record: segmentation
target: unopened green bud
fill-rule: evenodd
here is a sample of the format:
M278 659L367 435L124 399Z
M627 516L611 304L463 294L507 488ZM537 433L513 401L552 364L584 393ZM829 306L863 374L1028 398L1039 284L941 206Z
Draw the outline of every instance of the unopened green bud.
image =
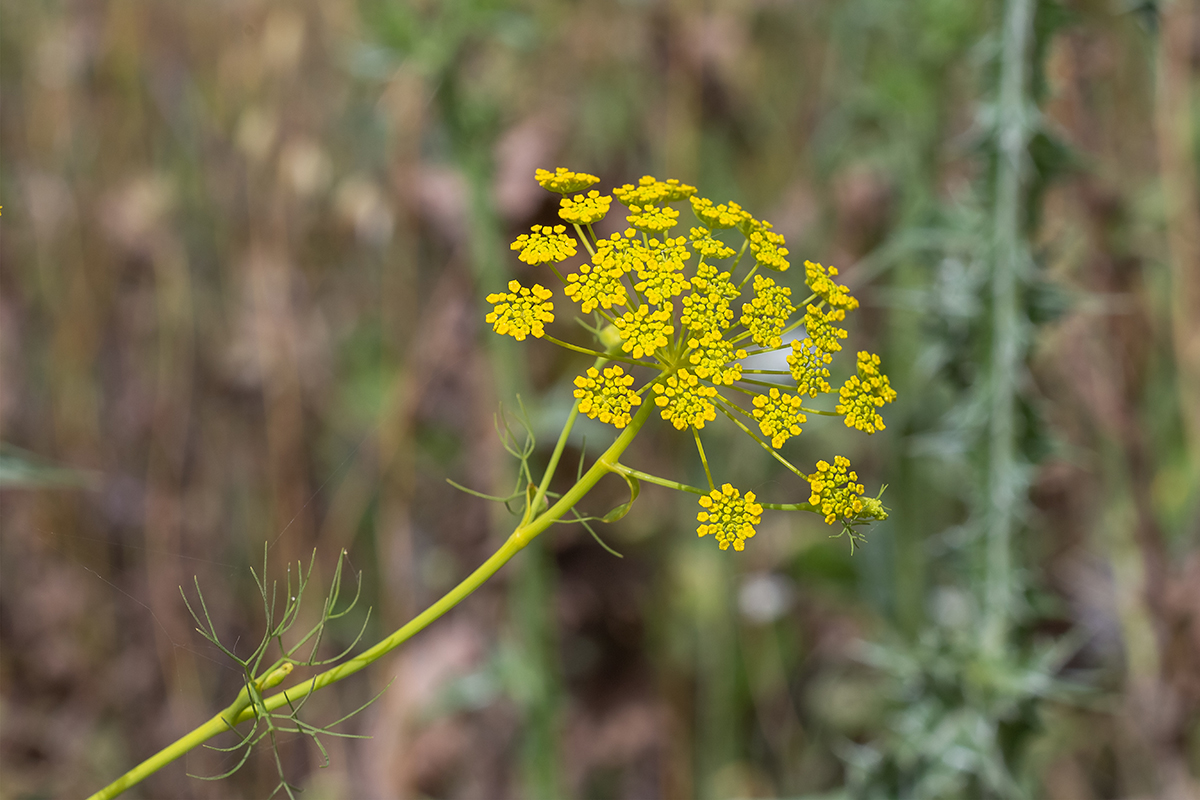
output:
M294 665L290 662L286 662L265 676L259 678L256 682L258 690L261 691L272 688L280 684L291 674L294 669Z
M606 350L611 350L618 347L622 342L619 330L614 325L610 324L601 330L599 338Z

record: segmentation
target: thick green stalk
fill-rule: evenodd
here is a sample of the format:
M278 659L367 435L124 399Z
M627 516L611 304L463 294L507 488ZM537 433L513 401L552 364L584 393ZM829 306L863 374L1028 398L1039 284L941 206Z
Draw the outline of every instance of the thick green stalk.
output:
M1018 501L1016 485L1015 397L1022 346L1019 313L1018 278L1027 257L1021 225L1021 193L1030 127L1026 102L1027 64L1032 32L1033 0L1008 0L1005 12L999 102L999 119L995 206L993 210L992 345L989 385L991 399L988 453L988 496L986 540L986 567L984 607L988 610L983 633L985 650L995 653L1002 651L1008 630L1013 576L1011 538Z
M616 471L615 465L656 406L645 402L613 443L582 476L578 482L544 513L517 527L503 545L467 578L411 621L366 651L299 684L265 698L263 704L267 711L273 711L290 703L294 704L313 692L353 675L390 652L446 613L482 585L516 554L575 506L608 473ZM88 800L109 800L210 739L232 728L224 717L242 704L236 701L231 706L91 796ZM234 726L254 718L255 710L245 706L233 722Z

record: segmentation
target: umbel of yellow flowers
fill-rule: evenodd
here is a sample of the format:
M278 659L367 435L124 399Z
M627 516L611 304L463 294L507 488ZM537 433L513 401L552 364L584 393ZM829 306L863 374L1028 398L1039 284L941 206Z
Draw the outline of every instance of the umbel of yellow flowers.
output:
M522 263L549 267L577 312L594 317L598 349L562 341L546 333L554 319L554 292L537 282L531 288L510 280L507 291L487 295L494 309L485 317L496 333L522 340L532 335L600 359L573 382L579 412L621 430L631 423L631 413L650 397L663 419L680 431L691 429L709 481L708 493L675 484L677 488L701 492L698 536L712 535L721 549L742 550L760 522L764 506L728 483L715 487L698 433L721 413L810 485L809 503L786 506L816 512L828 523L850 524L887 517L879 499L867 498L846 458L818 462L814 474L801 473L780 451L801 432L810 415L842 417L845 425L868 434L885 429L880 409L897 397L875 354L858 352L855 373L845 378L829 408L805 407L805 398L818 402L834 394L835 359L849 333L841 325L859 303L837 279L837 269L804 261L807 297L794 304L791 289L772 278L792 266L784 237L736 203L715 203L679 181L647 177L612 190L611 196L592 188L598 177L560 167L553 171L538 169L534 178L544 189L561 194L558 225L535 225L511 244ZM786 349L788 370L750 370L742 362L749 356ZM614 197L625 207L625 227L604 237L594 229L609 215ZM696 224L677 236L682 212L672 204L687 204Z
M594 363L574 379L574 404L538 484L527 462L532 448L507 448L523 462L517 489L504 503L525 497L522 521L493 555L425 611L363 653L272 695L263 692L283 682L295 667L330 663L297 657L302 644L349 609L333 612L340 582L336 576L321 622L273 664L259 671L268 648L292 622L269 621L270 634L252 656L235 659L249 679L231 705L92 796L109 799L213 737L252 719L254 725L238 747L249 748L278 728L271 719L299 725L311 736L329 731L297 721L296 712L312 692L346 678L384 656L472 593L532 540L557 522L589 523L576 506L605 475L617 473L627 481L632 499L599 519L616 520L630 509L643 481L698 495L697 535L712 538L722 550L744 551L767 510L814 512L854 543L862 538L854 527L888 515L878 497L867 497L846 457L820 462L806 475L784 454L814 416L841 417L846 426L870 434L885 428L880 410L896 397L876 355L859 351L854 369L834 395L831 382L851 370L836 362L848 333L842 326L859 304L831 267L804 261L805 298L793 301L793 290L773 277L791 268L785 238L737 204L698 197L693 186L648 176L603 195L593 187L598 177L561 168L536 171L535 178L544 189L562 194L558 222L534 226L511 244L523 264L554 274L574 313L593 316L588 344L570 343L554 336L556 291L538 282L529 287L511 279L506 290L489 294L486 320L499 335L545 340L594 357ZM808 502L768 503L724 480L718 486L704 452L700 433L721 415L808 485ZM632 469L620 460L654 412L679 431L689 431L705 471L707 490ZM549 491L559 460L579 413L619 430L612 444L562 493ZM786 350L786 371L746 367L748 356ZM595 230L610 214L614 198L625 207L624 224L599 236ZM196 616L199 631L232 657L217 639ZM688 210L696 225L680 223ZM291 603L282 618L295 620Z

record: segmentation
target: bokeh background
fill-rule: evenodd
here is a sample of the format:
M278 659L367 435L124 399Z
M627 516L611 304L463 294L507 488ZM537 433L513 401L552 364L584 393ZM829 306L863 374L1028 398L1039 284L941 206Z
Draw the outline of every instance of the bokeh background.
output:
M351 641L369 605L366 642L392 631L479 564L512 529L507 512L445 483L507 493L514 473L492 425L521 396L545 459L583 363L544 343L502 341L483 324L483 297L514 276L534 280L507 245L528 224L552 220L556 201L532 182L534 168L569 165L617 186L647 173L683 179L716 200L736 200L786 234L793 258L837 265L862 299L848 348L878 351L900 396L872 438L813 423L791 449L801 465L844 452L893 513L854 554L815 517L771 512L745 554L724 553L694 535L694 498L647 486L630 515L600 531L620 560L575 527L558 527L444 619L368 671L313 698L303 718L331 722L386 688L377 702L337 729L372 738L327 741L329 760L298 736L279 741L284 774L310 798L1195 798L1200 772L1200 93L1200 5L1194 0L665 0L225 1L70 0L0 5L0 797L85 796L208 717L238 690L238 672L194 631L178 590L198 579L218 631L239 653L262 634L263 612L250 567L282 580L315 551L314 595L321 594L343 547L362 576L362 603L328 639L330 653ZM277 784L276 762L266 748L226 782L193 780L228 768L229 754L197 752L129 791L130 798L266 797ZM746 439L715 424L708 442L719 475L781 503L808 493ZM702 483L690 441L651 424L626 461L648 471ZM567 452L572 461L611 434L583 425ZM585 505L597 513L623 501L611 477ZM1024 7L1028 25L1004 23Z

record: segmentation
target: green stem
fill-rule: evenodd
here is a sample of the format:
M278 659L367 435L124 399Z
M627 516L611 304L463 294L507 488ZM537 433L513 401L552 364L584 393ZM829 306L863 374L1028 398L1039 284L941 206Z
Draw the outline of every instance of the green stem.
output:
M798 511L819 512L820 508L810 503L795 503L789 504L767 503L757 503L765 509L787 511Z
M729 268L729 271L731 275L737 268L749 244L749 239L745 238L740 249L739 250L733 263ZM739 292L741 287L739 285Z
M618 463L613 465L615 472L646 482L685 492L703 496L709 493L699 488L653 475L630 468ZM809 503L792 503L788 504L759 502L764 509L787 511L796 511L819 512L819 507Z
M554 474L572 428L579 411L579 400L576 399L565 423L531 505L526 511L526 518L540 508ZM593 364L593 368L599 369L609 360L601 354Z
M646 482L677 490L699 495L707 494L702 489L678 482L656 476L630 468L620 463L614 463L612 467L614 472Z
M704 469L709 486L710 491L715 489L710 469L699 435L698 429L692 428L696 444Z
M731 344L735 345L735 346L744 340L752 336L751 331L746 330L741 333L733 337L729 340ZM759 350L752 353L748 352L747 356L765 352L771 352L771 350ZM740 324L740 323L735 323L735 325ZM775 348L778 349L782 349L782 345L781 348Z
M578 223L573 223L573 227L577 233L580 240L588 251L591 256L595 257L595 252L591 245L591 244ZM589 231L591 230L591 226L589 225Z
M747 351L746 357L751 357L763 354L772 353L791 348L791 343L790 341L777 347L768 348L764 348L752 351ZM737 337L732 343L736 344L747 337L749 333ZM789 373L780 373L784 375Z
M738 419L734 415L727 407L725 403L715 402L716 408L726 415L731 421L752 438L768 453L793 473L806 480L806 476L780 454L769 444L752 431ZM733 405L739 411L743 410Z
M756 274L759 266L760 265L756 262L754 266L747 274L738 285L739 292L741 291L754 274ZM739 252L739 261L742 255ZM743 253L744 251L744 245L743 247Z
M776 382L770 382L745 378L738 378L739 382L771 388L787 388L786 385Z
M544 334L542 339L566 349L600 358L606 361L615 361L657 370L660 366L653 363L630 358L615 352L604 353L560 340L548 334Z
M435 621L480 587L516 554L576 505L604 475L618 470L616 465L621 454L628 448L655 406L647 402L641 407L615 441L582 476L577 483L546 511L533 519L518 526L500 548L469 576L414 619L366 651L299 684L265 698L259 710L269 712L299 701L316 691L357 673L390 652ZM210 739L255 716L256 709L248 708L240 696L230 706L200 726L146 760L91 796L88 800L110 800Z

